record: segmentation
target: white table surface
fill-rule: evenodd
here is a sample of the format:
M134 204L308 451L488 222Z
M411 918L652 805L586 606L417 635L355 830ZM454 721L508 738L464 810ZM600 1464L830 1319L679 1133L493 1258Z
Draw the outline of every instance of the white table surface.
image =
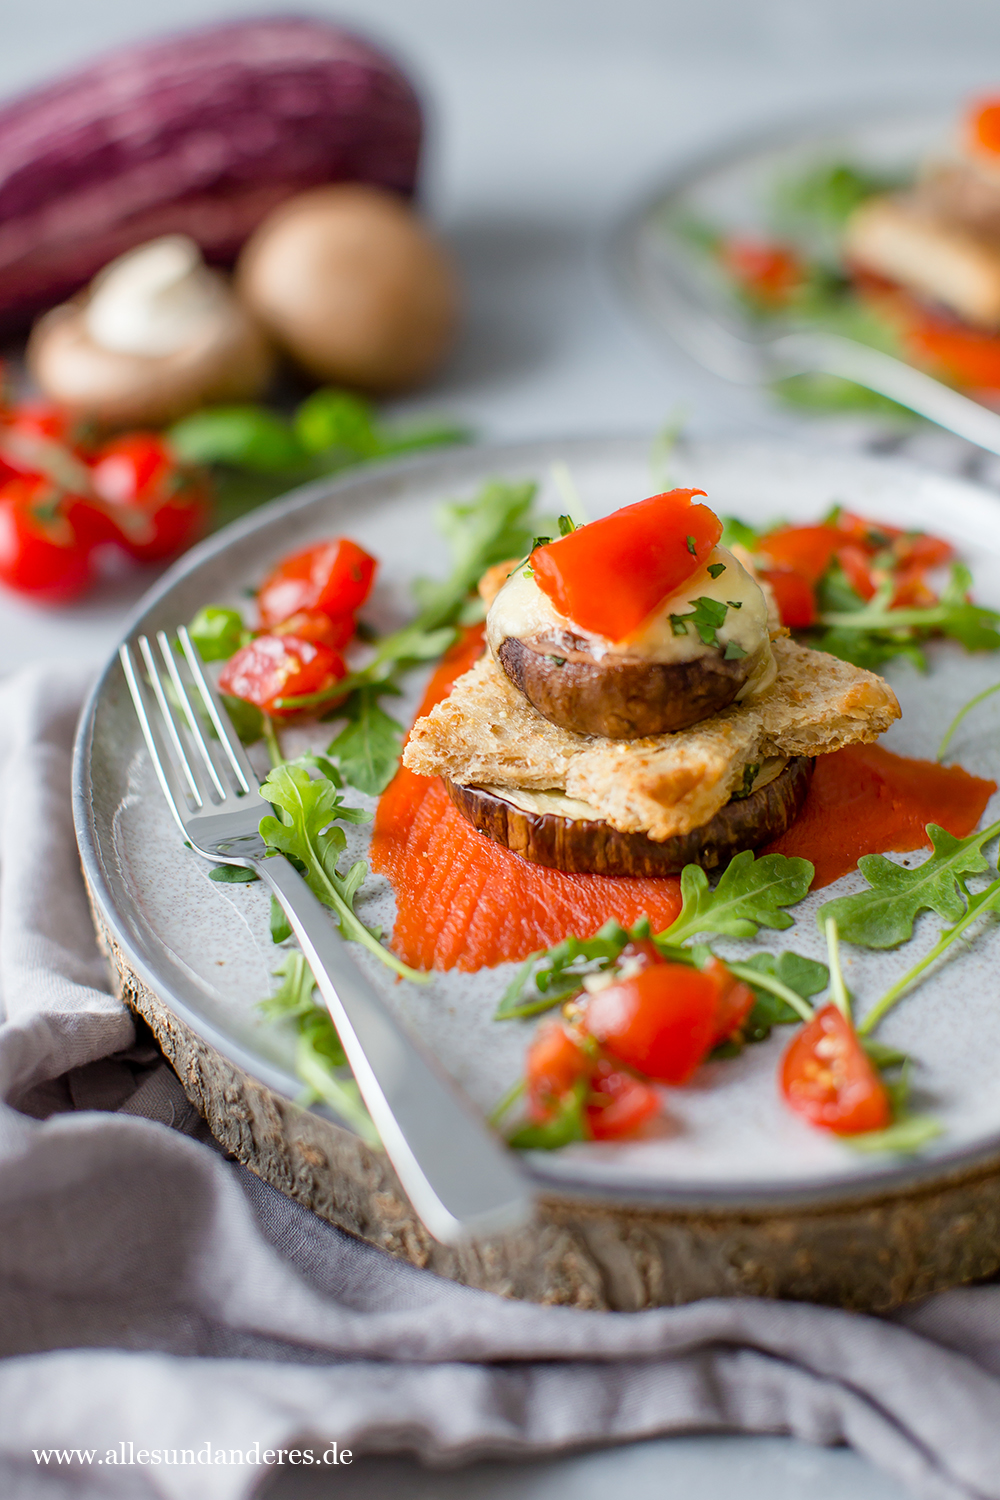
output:
M373 0L315 1L307 8L337 14L387 41L415 72L433 109L424 198L459 257L467 291L467 327L454 359L433 388L398 406L399 411L434 410L470 421L485 438L656 428L680 413L694 431L801 430L801 423L774 411L758 393L726 388L676 353L656 347L632 321L607 273L607 237L618 216L642 190L687 152L774 120L846 101L914 97L1000 84L1000 10L993 0L910 0L698 0ZM696 1492L705 1500L794 1500L902 1500L903 1490L848 1450L816 1450L786 1438L689 1436L531 1465L482 1464L454 1475L431 1475L405 1460L373 1459L337 1476L337 1495L418 1500L552 1500L561 1495L594 1500L627 1487L634 1500L671 1500ZM111 44L216 16L306 9L278 1L162 0L154 7L112 0L35 0L31 5L5 6L0 91L16 91ZM41 612L0 594L0 674L41 658L99 662L115 646L122 618L151 579L135 573L68 612ZM264 1488L271 1500L331 1494L323 1477L274 1475ZM927 437L927 456L953 452L949 441Z

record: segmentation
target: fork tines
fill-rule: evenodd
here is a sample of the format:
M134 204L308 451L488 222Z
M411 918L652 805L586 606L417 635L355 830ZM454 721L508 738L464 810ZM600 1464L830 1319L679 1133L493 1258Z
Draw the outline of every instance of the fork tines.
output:
M145 671L139 670L128 641L121 645L119 653L126 680L160 784L179 822L200 811L224 808L259 787L259 780L206 672L205 667L185 627L180 627L177 634L188 675L181 671L181 661L166 632L157 630L154 643L145 635L138 636L135 643ZM207 717L217 738L215 754L202 722Z

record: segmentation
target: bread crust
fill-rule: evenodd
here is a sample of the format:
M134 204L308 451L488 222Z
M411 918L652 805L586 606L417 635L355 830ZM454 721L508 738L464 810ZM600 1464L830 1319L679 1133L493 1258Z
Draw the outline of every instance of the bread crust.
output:
M777 669L775 682L751 702L734 704L704 722L676 733L623 741L582 734L554 725L537 713L488 656L457 681L450 695L414 725L402 760L411 771L466 784L562 790L591 804L615 830L645 833L658 842L707 824L742 782L744 767L772 756L811 756L832 752L850 743L872 743L901 715L890 686L873 673L781 637L772 643Z

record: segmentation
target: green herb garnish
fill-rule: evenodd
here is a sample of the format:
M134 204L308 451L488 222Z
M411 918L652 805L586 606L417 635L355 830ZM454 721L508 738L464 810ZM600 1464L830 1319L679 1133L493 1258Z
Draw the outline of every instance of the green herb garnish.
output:
M702 596L692 601L694 608L685 614L673 614L669 616L674 635L688 635L688 625L694 626L703 644L716 647L719 643L716 632L724 624L728 609L726 604L706 596Z

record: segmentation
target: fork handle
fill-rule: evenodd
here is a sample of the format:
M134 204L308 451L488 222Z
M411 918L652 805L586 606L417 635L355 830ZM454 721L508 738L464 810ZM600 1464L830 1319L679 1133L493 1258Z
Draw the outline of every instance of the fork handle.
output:
M254 860L254 869L274 893L286 913L331 1014L360 1091L388 1155L417 1215L435 1238L446 1243L511 1228L530 1218L530 1200L524 1175L484 1121L414 1040L399 1026L376 991L353 960L325 908L292 865L282 855Z

